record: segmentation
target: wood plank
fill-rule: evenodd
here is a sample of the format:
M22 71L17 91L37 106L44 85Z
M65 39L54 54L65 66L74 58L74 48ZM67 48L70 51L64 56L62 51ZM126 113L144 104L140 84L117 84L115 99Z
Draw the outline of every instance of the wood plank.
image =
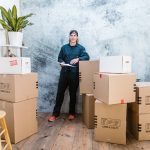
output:
M52 148L52 150L70 150L72 149L72 145L74 140L75 134L76 133L77 121L78 119L76 118L75 120L71 121L70 121L66 119L64 124L60 131L54 144Z
M141 149L140 146L141 148L140 144L133 136L130 132L127 132L127 143L126 148L127 146L128 150L141 150Z
M79 127L76 129L76 133L74 141L72 150L92 150L93 144L92 145L93 137L93 129L88 129L83 123L81 119L80 123L79 121L77 125Z
M85 125L82 122L81 116L80 115L75 119L77 120L71 121L71 122L66 119L67 115L66 114L62 114L60 119L52 123L47 123L47 117L51 114L43 113L39 113L38 116L38 125L39 129L38 133L14 145L13 146L13 150L150 150L150 141L137 141L128 131L127 141L127 145L109 144L111 143L100 142L94 141L93 134L93 129L87 129Z
M141 141L139 142L141 146L140 148L143 150L150 150L150 141Z
M110 150L128 150L127 146L125 145L113 144L110 145Z

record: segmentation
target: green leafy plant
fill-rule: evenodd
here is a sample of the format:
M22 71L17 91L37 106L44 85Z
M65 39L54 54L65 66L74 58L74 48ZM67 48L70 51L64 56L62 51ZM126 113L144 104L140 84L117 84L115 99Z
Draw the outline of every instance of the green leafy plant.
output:
M0 6L0 7L2 19L0 19L0 23L4 29L8 30L6 31L10 31L19 32L20 31L27 26L30 26L34 24L30 22L26 19L32 16L34 14L32 13L31 13L27 15L19 17L17 15L17 9L15 5L12 7L12 11L11 9L8 9L8 12L4 7Z

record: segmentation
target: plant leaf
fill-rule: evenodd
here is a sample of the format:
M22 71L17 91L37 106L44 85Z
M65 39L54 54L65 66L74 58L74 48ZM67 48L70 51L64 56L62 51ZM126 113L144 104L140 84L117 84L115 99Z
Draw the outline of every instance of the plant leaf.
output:
M11 27L7 25L4 21L0 19L0 23L3 27L5 29L9 31L13 30L12 29Z
M11 25L14 30L15 28L15 26L16 22L12 15L12 13L10 9L8 10L8 14L10 22L9 22Z
M17 9L15 5L14 5L12 9L12 16L16 21L17 17Z

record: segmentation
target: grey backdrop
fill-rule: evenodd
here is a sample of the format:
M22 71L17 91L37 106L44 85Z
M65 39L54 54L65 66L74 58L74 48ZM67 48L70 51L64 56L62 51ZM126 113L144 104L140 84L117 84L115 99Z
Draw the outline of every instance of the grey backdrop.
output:
M97 59L101 55L131 55L133 59L133 70L141 80L149 81L150 79L150 40L150 0L69 0L21 0L21 5L22 15L31 12L37 14L30 19L34 24L34 26L28 27L24 32L24 39L25 45L29 47L29 49L24 51L24 55L31 57L32 63L32 71L38 72L39 76L39 100L38 105L39 111L47 112L52 111L55 101L60 68L59 64L57 62L57 57L62 45L68 42L68 34L71 29L76 29L79 31L80 43L85 46L92 59ZM65 101L62 109L63 113L68 111L68 101L69 99L68 92L65 93ZM77 112L81 112L81 99L78 98Z

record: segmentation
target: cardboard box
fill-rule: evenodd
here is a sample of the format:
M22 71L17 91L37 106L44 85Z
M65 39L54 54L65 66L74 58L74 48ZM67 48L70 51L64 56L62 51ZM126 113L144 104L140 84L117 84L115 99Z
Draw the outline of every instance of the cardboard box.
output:
M126 144L126 122L127 104L123 104L109 105L103 103L98 100L96 100L95 103L95 124L94 135L94 139L97 141L101 141L113 143L120 144Z
M22 74L31 73L31 62L30 58L26 57L0 57L0 74Z
M87 94L83 96L82 95L83 107L83 121L87 127L87 128L92 129L94 128L94 110L95 100L93 94Z
M100 72L116 73L131 73L132 71L131 67L132 63L131 57L129 56L106 56L104 57L100 57L99 73Z
M99 68L99 61L97 60L93 61L95 60L91 61L93 60L89 61L80 61L79 64L79 75L80 83L79 81L80 87L80 94L92 94L93 92L93 74L97 72L98 72Z
M137 82L136 85L136 102L130 104L129 107L131 110L132 108L132 111L139 113L150 113L150 82Z
M18 75L0 75L0 99L12 102L17 102L32 98L38 97L38 77L37 73L28 73L30 74Z
M128 123L129 123L128 127L130 131L134 136L136 139L141 141L144 140L150 140L150 114L140 114L136 112L134 112L130 110L128 110Z
M135 102L135 84L136 78L135 74L113 74L101 73L97 73L95 74L94 75L94 85L93 89L94 97L99 100L102 101L107 104L119 104Z
M37 99L35 98L33 99L27 100L16 103L13 103L5 101L0 101L0 110L4 110L6 113L6 122L10 138L12 143L17 143L22 140L28 137L37 132L37 121L36 117Z

